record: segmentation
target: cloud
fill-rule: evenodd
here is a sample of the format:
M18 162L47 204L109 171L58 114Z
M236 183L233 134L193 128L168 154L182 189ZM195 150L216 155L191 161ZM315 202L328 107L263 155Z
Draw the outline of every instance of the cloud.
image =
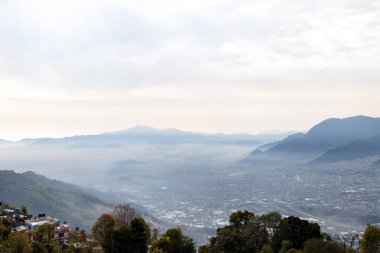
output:
M0 100L8 102L0 108L0 114L6 118L22 118L30 114L44 115L32 124L38 125L47 120L52 127L57 127L50 118L70 118L70 112L79 116L72 104L83 113L83 130L91 114L84 114L96 107L104 115L112 111L139 115L142 124L185 126L171 117L180 118L192 128L220 131L235 131L238 124L231 124L223 115L223 111L230 111L229 117L240 124L246 120L247 131L262 131L256 122L261 119L264 124L273 125L274 118L282 119L298 111L301 118L313 112L319 120L324 117L356 114L379 114L379 109L380 51L380 6L378 1L282 1L278 0L236 1L181 1L167 0L159 1L83 0L79 1L23 0L5 0L0 2ZM107 117L109 125L118 121L120 126L136 123L132 117L126 122ZM295 121L289 128L307 128L309 121ZM166 111L170 115L163 121L157 116ZM219 122L217 130L208 118ZM45 103L52 105L48 110L41 107ZM14 110L12 106L21 107L26 110ZM201 110L204 117L194 116Z

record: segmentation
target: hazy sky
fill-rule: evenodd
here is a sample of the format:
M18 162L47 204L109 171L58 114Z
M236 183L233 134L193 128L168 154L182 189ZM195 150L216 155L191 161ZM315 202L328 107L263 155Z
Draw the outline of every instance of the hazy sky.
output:
M0 0L0 138L16 139L29 136L60 136L84 133L93 133L123 129L139 124L163 128L171 127L209 132L243 132L256 133L267 129L305 130L324 118L358 115L380 116L380 1L356 0L265 0L261 1L227 0L209 1L201 0L138 0Z

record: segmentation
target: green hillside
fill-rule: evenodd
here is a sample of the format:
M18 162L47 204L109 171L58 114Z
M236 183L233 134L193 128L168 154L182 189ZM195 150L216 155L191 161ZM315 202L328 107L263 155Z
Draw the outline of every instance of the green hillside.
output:
M0 170L0 202L9 202L16 206L27 205L30 213L34 214L43 213L60 219L64 219L72 226L77 226L88 229L93 225L97 217L101 214L110 211L112 206L98 199L87 194L74 186L57 181L44 178L39 178L37 175L33 177L29 172L22 174L6 170Z

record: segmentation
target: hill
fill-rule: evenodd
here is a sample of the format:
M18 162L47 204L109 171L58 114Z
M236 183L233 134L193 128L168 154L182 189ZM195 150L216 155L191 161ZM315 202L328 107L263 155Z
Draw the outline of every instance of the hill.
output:
M371 138L353 141L345 145L329 150L321 156L314 160L313 163L328 163L342 161L347 161L362 158L368 157L380 154L380 136L376 136Z
M3 202L9 202L16 206L27 205L31 214L35 214L42 213L62 219L65 219L71 226L78 226L89 230L99 215L105 212L109 212L112 208L109 204L90 195L69 184L54 180L51 180L37 175L31 172L27 172L22 174L12 171L0 170L0 200Z
M354 117L339 119L334 118L325 120L311 128L306 134L296 134L289 136L264 152L253 152L245 161L269 160L298 159L302 158L307 159L314 159L322 155L328 151L358 140L369 139L380 135L380 118L374 118L363 116L356 116Z

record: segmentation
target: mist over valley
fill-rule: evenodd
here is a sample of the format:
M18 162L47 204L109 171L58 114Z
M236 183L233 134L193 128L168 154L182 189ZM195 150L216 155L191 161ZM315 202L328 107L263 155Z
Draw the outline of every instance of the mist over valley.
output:
M379 118L359 116L345 119L329 119L319 124L306 133L288 133L255 135L241 134L228 135L222 134L206 134L186 132L173 129L161 130L148 127L137 127L119 132L58 138L26 139L16 142L1 142L0 147L0 168L18 172L31 171L55 179L81 186L89 194L110 206L120 201L131 202L144 213L152 217L160 227L179 226L199 243L204 242L214 233L216 228L225 225L231 212L240 209L247 209L259 214L270 211L277 211L284 215L295 215L320 223L323 230L333 234L354 231L362 231L367 223L380 223L379 185L380 175L378 164L380 160L380 152L374 148L380 135ZM360 149L346 148L357 145L360 142Z

